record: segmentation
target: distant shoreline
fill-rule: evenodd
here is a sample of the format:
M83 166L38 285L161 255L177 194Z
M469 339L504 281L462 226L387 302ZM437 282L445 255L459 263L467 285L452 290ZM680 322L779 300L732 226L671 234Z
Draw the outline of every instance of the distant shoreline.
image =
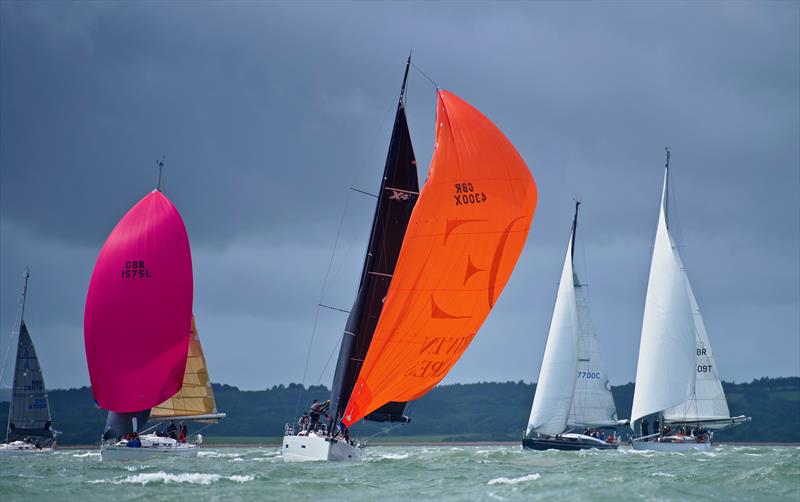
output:
M368 443L368 446L388 447L392 446L403 447L415 446L434 447L453 447L476 446L516 446L520 445L520 441L458 441L454 442L412 441L407 442L393 441L376 441ZM216 448L248 448L271 447L278 448L281 442L265 442L263 443L244 443L240 444L234 443L204 444L203 449L210 450ZM777 447L800 447L800 443L796 442L719 442L714 445L737 446L766 447L774 446ZM73 450L100 449L96 443L92 445L58 445L57 450Z

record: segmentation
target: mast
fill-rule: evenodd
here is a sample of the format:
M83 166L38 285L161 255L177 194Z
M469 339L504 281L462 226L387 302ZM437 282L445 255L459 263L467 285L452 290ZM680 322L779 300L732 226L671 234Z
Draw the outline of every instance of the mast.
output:
M160 192L162 191L162 179L164 164L164 158L162 157L163 158L157 161L158 169L158 174L156 190Z
M21 336L22 331L22 327L24 323L24 312L26 300L28 282L30 274L29 266L26 266L24 279L24 283L21 298L20 319L20 323L18 329L18 337ZM9 404L9 408L7 422L7 427L6 442L8 442L11 434L11 423L13 407L14 394L14 390L13 386L14 382L12 377L11 400ZM17 353L15 360L19 357L19 340L18 342ZM16 377L16 368L15 366L14 373ZM3 369L5 369L5 363Z
M572 234L571 245L570 254L571 252L570 258L574 265L574 254L576 234L577 223L579 206L581 202L576 199L575 202L575 210L574 217L572 225Z
M28 282L30 274L30 270L28 266L26 266L25 274L24 283L23 289L21 297L21 302L20 325L20 329L24 319L24 315L26 300Z
M408 55L407 63L404 74L403 81L401 87L398 107L403 107L405 100L405 92L407 81L409 71L411 62L411 54Z
M664 183L662 195L662 204L664 215L665 223L668 229L669 228L668 217L668 185L669 169L669 165L671 154L670 147L665 147L666 157L665 170Z

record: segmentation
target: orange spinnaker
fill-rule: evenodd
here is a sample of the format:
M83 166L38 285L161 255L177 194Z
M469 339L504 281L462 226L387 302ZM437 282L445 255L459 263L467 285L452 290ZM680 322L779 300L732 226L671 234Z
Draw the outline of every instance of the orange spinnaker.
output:
M524 161L510 142L495 125L476 109L452 93L440 90L438 94L436 144L428 177L411 217L384 307L362 369L342 420L348 427L389 401L407 401L419 398L441 381L466 349L494 305L511 274L527 238L537 200L536 184Z

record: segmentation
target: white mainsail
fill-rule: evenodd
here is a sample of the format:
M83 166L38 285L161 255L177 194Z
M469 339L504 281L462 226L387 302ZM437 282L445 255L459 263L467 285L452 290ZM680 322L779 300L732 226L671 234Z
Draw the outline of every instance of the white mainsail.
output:
M664 184L648 285L637 368L636 383L630 424L642 417L678 406L695 393L698 332L696 310L681 259L669 233L667 221L668 166L665 171Z
M696 376L694 388L683 403L664 411L664 419L669 422L689 422L728 419L730 414L725 394L718 376L718 372L702 317L686 273L685 275L687 292L692 310L696 334Z
M578 324L578 363L572 405L567 423L571 427L586 427L609 426L617 425L618 419L607 373L602 360L597 334L592 323L588 303L587 286L581 282L575 273L574 282Z
M528 424L527 435L538 433L551 436L564 432L572 403L578 364L578 342L576 330L578 324L572 263L572 236L568 247L546 345Z

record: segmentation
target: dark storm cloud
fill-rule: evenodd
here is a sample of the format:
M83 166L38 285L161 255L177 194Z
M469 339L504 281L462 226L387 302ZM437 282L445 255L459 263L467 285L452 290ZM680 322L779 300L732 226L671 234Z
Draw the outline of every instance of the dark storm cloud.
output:
M530 241L500 303L449 380L536 379L564 253L574 195L583 198L578 269L590 282L592 310L613 382L633 379L663 164L663 146L673 146L675 226L724 378L741 380L763 375L798 374L800 345L800 192L800 7L793 2L537 3L110 3L0 3L0 210L0 322L11 327L25 263L34 271L28 319L53 388L87 382L82 345L83 299L94 259L109 231L126 210L155 185L155 159L167 156L166 192L185 218L192 242L196 285L195 308L214 379L251 388L300 379L316 304L342 213L347 211L324 302L348 309L355 287L374 201L347 190L351 185L371 192L378 183L405 57L412 47L416 63L438 82L475 104L505 131L529 163L541 193ZM411 130L423 178L431 155L435 98L432 84L413 71L408 101ZM345 322L340 313L322 312L308 379L317 381Z

